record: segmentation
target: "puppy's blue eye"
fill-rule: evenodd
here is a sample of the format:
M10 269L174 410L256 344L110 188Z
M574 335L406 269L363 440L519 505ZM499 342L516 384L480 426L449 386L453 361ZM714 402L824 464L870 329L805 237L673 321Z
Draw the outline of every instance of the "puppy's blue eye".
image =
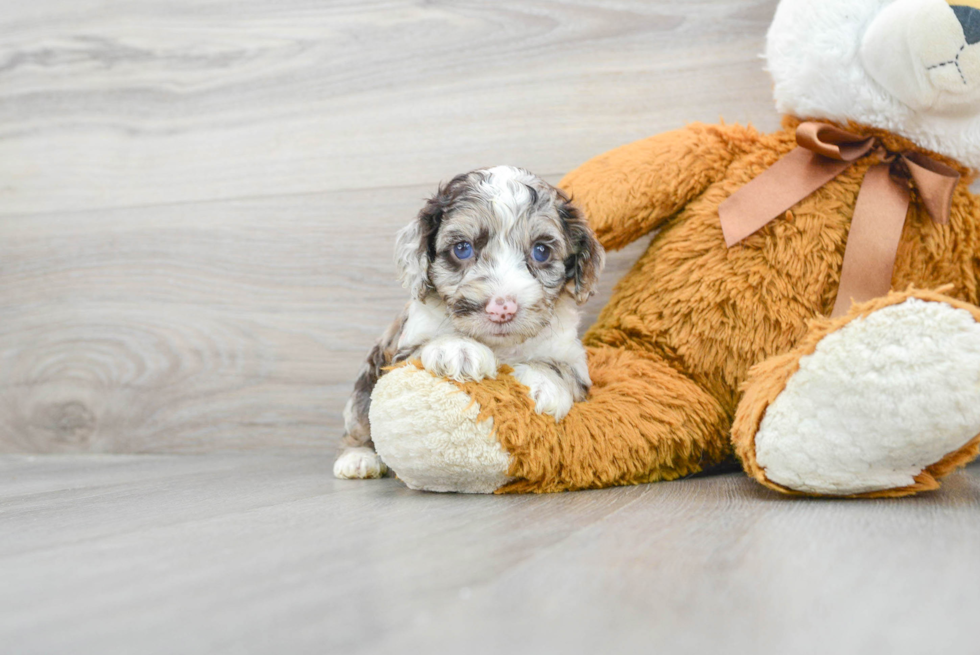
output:
M468 242L463 241L454 245L453 252L457 259L462 260L469 259L473 254L473 250L472 245Z
M532 250L532 256L534 260L540 263L546 262L551 257L551 250L546 244L535 244Z

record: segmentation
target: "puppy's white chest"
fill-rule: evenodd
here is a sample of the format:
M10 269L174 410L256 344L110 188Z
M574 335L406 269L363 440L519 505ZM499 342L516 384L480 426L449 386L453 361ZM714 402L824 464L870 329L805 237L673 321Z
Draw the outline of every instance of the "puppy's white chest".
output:
M505 364L512 365L522 363L533 359L534 355L528 353L533 353L540 349L533 346L537 345L530 342L534 340L530 340L520 345L492 348L500 364Z

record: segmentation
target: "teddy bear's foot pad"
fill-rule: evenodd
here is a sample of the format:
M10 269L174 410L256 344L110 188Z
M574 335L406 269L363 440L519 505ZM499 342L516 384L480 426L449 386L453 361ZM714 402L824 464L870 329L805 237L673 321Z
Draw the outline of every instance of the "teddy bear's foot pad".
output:
M415 489L444 492L491 493L511 480L508 474L510 459L493 434L492 420L478 421L480 407L455 385L409 363L382 376L373 392L370 419L373 441L383 460L408 487Z
M849 495L912 487L923 471L969 445L980 432L980 326L972 313L941 302L928 302L913 297L853 320L821 339L813 353L799 359L799 368L767 409L755 437L755 456L767 479L788 489L816 494Z

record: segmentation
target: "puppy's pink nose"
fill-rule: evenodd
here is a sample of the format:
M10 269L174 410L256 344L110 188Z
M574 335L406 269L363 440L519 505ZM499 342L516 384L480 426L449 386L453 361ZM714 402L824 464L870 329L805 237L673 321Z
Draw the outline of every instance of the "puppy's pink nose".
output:
M491 299L486 306L485 310L490 320L497 323L505 323L511 321L518 311L518 305L514 298L498 296Z

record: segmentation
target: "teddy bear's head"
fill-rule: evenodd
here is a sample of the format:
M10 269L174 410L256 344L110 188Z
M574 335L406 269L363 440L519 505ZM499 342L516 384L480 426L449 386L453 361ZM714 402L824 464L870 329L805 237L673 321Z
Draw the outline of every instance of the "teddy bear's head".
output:
M980 0L781 0L768 36L767 61L773 80L778 110L804 118L823 118L838 121L853 121L895 132L928 149L945 154L975 168L980 168Z

